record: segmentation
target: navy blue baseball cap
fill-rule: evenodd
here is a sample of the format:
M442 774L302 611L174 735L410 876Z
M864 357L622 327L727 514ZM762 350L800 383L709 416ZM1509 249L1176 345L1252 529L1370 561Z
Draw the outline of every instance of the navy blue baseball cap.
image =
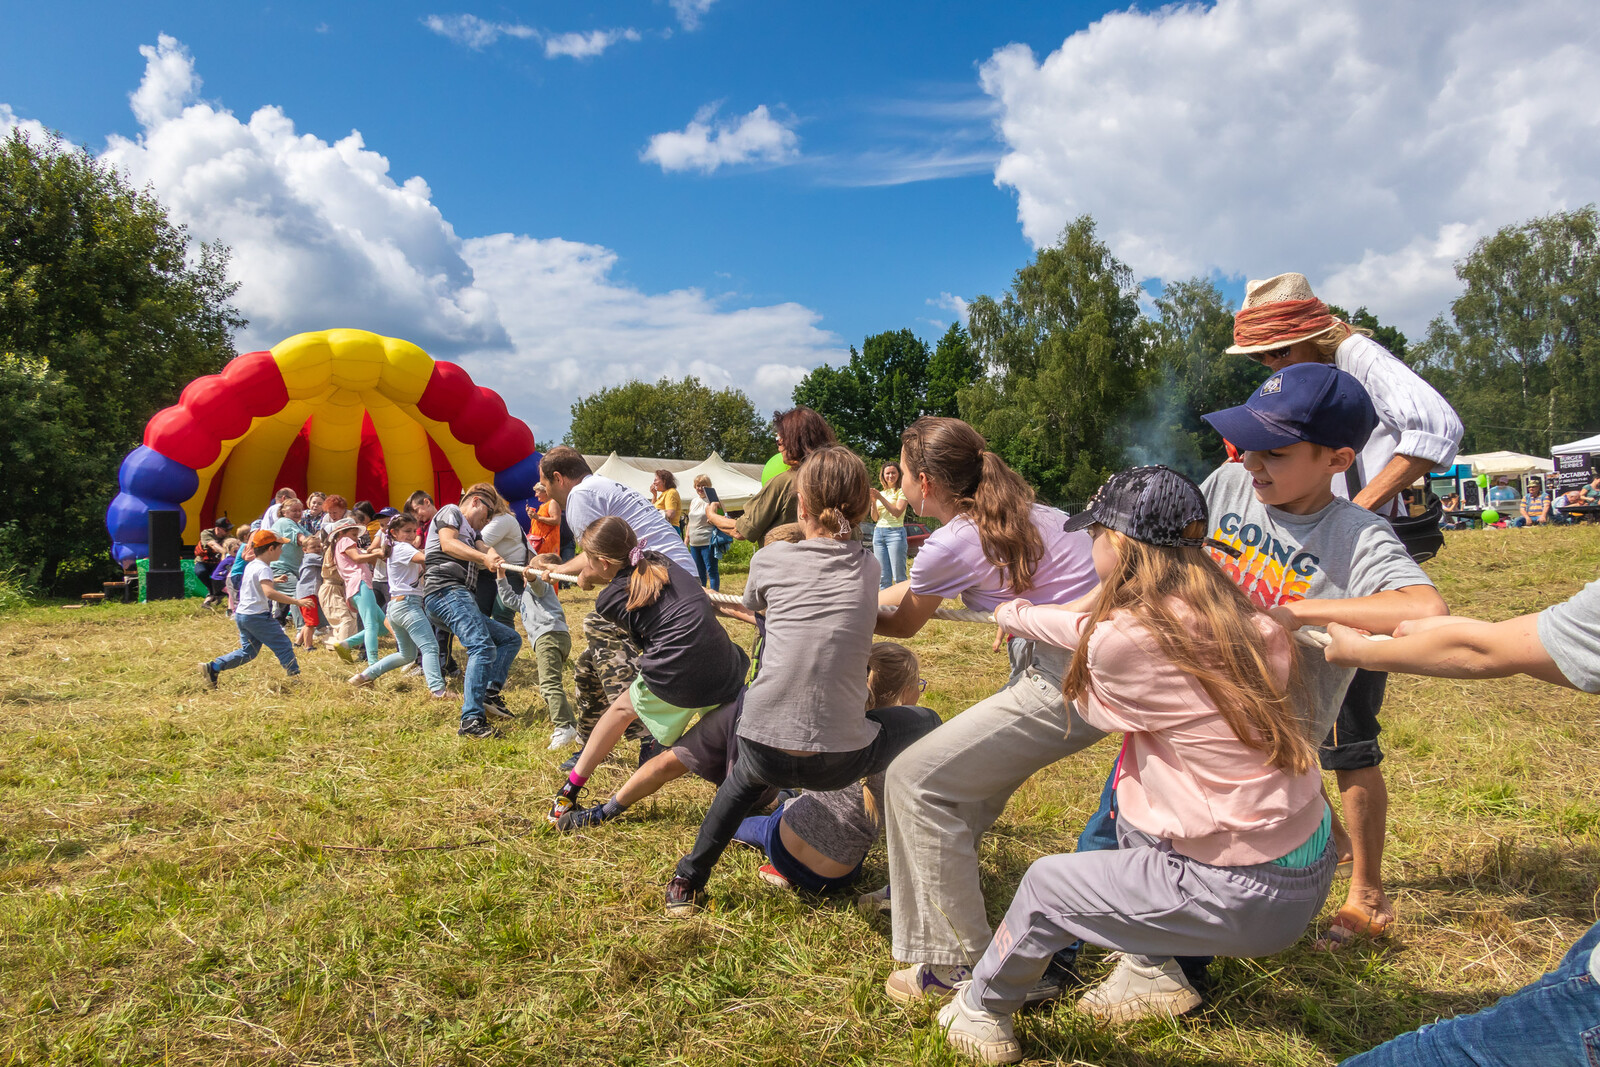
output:
M1240 451L1267 451L1305 441L1331 448L1351 448L1360 451L1379 422L1369 394L1355 377L1330 365L1318 363L1292 364L1273 374L1242 405L1207 414L1202 418Z

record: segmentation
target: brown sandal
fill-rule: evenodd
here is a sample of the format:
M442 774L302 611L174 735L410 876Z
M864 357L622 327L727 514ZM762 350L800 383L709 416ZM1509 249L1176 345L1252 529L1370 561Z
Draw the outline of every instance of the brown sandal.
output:
M1352 906L1346 905L1335 914L1324 934L1313 943L1314 948L1326 951L1337 951L1348 947L1358 940L1376 941L1386 936L1393 919L1371 916Z

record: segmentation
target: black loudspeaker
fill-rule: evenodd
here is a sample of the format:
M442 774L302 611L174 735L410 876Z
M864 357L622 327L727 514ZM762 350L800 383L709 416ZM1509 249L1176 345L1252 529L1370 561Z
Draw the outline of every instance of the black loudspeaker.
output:
M181 512L174 510L150 510L148 516L149 568L146 577L145 597L147 601L183 598L185 590L184 575L180 565L181 541L179 533L183 517Z

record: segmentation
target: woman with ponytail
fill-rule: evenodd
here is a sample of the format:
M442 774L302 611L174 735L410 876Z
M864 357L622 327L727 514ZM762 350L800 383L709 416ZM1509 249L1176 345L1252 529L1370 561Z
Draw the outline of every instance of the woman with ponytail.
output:
M891 975L886 989L899 1002L946 996L982 953L992 937L979 880L978 843L1015 791L1034 772L1099 740L1104 734L1082 722L1061 695L1070 653L1015 637L1010 642L1011 674L1007 686L910 747L888 770L887 813L894 958L912 965ZM1035 500L1033 491L969 424L953 418L923 417L902 434L903 485L911 510L943 523L922 547L909 580L880 592L877 634L901 639L916 635L946 598L960 598L970 608L987 612L1018 596L1040 604L1069 603L1097 585L1089 535L1063 529L1068 516ZM1045 978L1032 1000L1060 994L1060 982ZM882 907L887 890L863 897L863 906Z
M867 511L871 486L863 460L841 445L825 445L812 452L796 474L798 513L804 541L771 543L754 556L744 592L744 608L766 616L761 669L747 690L738 727L739 755L719 787L691 852L680 861L666 891L666 912L675 916L694 914L714 864L769 788L839 789L884 770L898 753L936 727L938 720L922 709L901 707L868 708L869 655L877 610L879 567L869 547L851 537Z
M637 718L660 744L669 745L682 736L696 716L732 701L739 693L750 665L747 655L732 642L695 576L638 538L629 523L613 515L594 520L580 535L582 568L578 576L583 589L605 584L596 599L596 613L624 630L639 647L638 673L630 687L618 695L593 728L571 772L555 798L548 819L553 825L576 806L582 786Z

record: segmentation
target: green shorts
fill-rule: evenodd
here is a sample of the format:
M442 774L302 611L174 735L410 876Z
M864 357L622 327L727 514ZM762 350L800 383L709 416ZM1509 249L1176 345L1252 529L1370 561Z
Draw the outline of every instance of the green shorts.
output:
M717 706L683 709L666 702L658 697L649 690L641 675L637 675L629 688L629 694L635 713L657 741L664 745L671 745L681 737L698 715L713 710Z

